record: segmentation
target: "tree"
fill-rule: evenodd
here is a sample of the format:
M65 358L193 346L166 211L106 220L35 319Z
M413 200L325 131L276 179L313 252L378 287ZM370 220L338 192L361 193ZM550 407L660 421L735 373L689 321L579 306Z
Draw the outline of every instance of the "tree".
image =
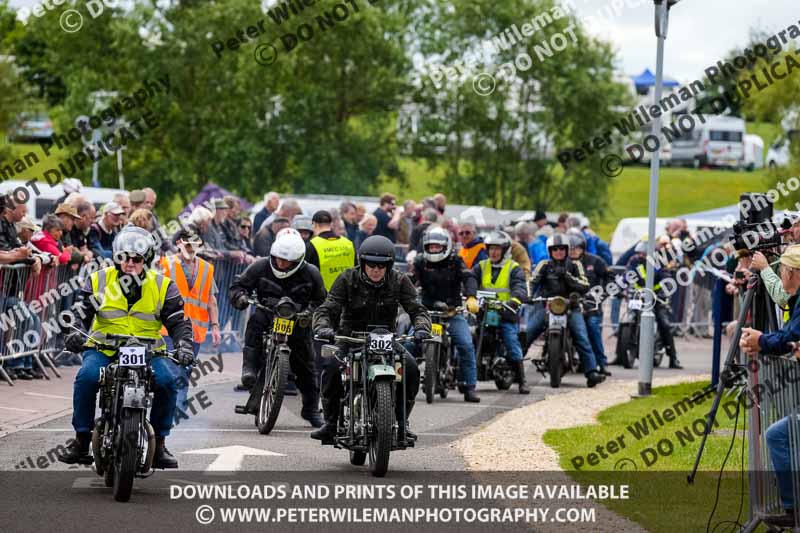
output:
M477 95L471 78L448 83L440 89L423 78L412 102L419 110L418 131L410 143L412 151L446 167L445 189L454 200L503 208L543 208L556 206L598 213L604 208L609 180L599 170L600 155L595 155L587 162L564 171L553 158L560 148L575 146L609 128L618 108L630 103L624 88L613 80L613 53L609 45L587 36L577 19L550 0L518 0L488 4L474 0L461 0L446 4L436 4L420 15L422 47L426 65L434 61L449 65L469 61L469 55L480 53L482 42L498 35L501 49L494 61L474 70L496 73L497 86L489 96ZM517 30L538 19L540 28L527 39L513 38L514 30L504 31L515 24ZM498 76L501 71L514 73Z

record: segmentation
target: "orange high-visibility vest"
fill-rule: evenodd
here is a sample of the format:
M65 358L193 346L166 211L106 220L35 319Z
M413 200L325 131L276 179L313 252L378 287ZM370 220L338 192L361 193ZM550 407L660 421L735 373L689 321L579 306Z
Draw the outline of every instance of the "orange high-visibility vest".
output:
M467 268L471 269L478 255L481 251L486 249L485 243L481 242L480 243L470 248L462 247L459 251L459 256L463 259L465 263Z
M194 259L200 263L193 287L189 289L187 279L177 256L172 257L161 257L160 264L165 276L173 280L184 300L184 315L192 321L193 338L195 342L200 344L204 342L210 325L209 304L214 271L214 267L206 261L198 257ZM162 334L167 335L166 328L162 328Z

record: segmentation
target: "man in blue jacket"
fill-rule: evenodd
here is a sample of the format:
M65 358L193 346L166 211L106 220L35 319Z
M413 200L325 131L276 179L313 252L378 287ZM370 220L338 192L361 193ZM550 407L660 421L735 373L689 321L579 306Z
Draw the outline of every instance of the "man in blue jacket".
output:
M787 416L770 426L766 433L766 440L778 483L781 501L786 514L766 516L764 521L774 526L790 528L795 527L792 469L792 455L797 456L798 450L791 450L790 420ZM800 340L800 306L794 305L789 322L779 331L772 333L764 333L751 328L742 328L740 346L742 350L755 356L759 353L774 355L780 355L792 352L794 347L792 344ZM780 259L780 270L783 287L791 295L795 295L800 287L800 245L792 245L787 248Z

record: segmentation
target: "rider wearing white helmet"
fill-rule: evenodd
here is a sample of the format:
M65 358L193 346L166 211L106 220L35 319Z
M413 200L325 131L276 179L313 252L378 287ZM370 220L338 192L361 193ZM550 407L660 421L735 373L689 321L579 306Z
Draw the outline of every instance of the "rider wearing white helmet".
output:
M233 307L244 310L248 305L248 299L254 291L258 300L267 307L272 307L284 296L290 297L300 311L308 309L312 311L324 301L326 293L319 270L305 261L306 246L298 230L286 228L278 232L270 250L270 256L257 260L236 277L230 289L230 297ZM319 391L314 375L314 365L310 328L296 326L288 342L291 349L290 365L296 384L302 395L302 406L301 417L307 420L316 428L322 425L318 407ZM263 361L263 333L271 329L273 315L257 308L248 322L245 334L245 346L243 350L242 383L247 387L253 387Z

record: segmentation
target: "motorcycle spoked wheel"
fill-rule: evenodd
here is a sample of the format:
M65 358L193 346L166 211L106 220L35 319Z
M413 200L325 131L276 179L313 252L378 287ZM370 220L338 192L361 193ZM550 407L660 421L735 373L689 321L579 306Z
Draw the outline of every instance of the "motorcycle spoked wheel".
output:
M91 444L94 463L96 473L100 476L104 476L107 471L106 466L102 460L101 455L101 451L103 438L102 423L96 423L93 431ZM107 487L113 486L107 483L106 482Z
M563 351L561 339L556 335L552 335L548 340L548 368L549 380L551 388L559 388L561 382L563 366Z
M655 368L660 366L663 359L665 355L665 349L659 337L656 336L654 344L654 354L653 367Z
M273 363L270 369L270 374L265 376L264 387L259 404L259 410L255 420L260 434L265 435L270 433L276 423L281 407L287 384L290 363L289 358L289 353L283 350L276 350L276 354L273 358Z
M437 388L439 359L438 358L439 353L438 347L433 344L435 343L428 343L425 348L425 358L424 391L427 404L432 404Z
M634 341L634 333L639 328L634 328L632 323L621 323L619 329L618 336L619 349L617 350L624 368L629 369L633 368L634 362L638 354L638 350L637 341Z
M122 444L115 449L113 465L109 465L109 470L113 469L113 493L115 501L126 502L130 499L134 479L138 465L138 447L141 416L137 409L123 408L121 412L120 429L118 443Z
M507 360L503 359L497 364L492 364L492 371L494 378L495 384L498 390L508 390L514 382L515 377L508 364Z
M350 464L356 466L362 466L366 463L367 453L366 451L354 450L349 450L349 456ZM363 406L363 401L362 401L360 393L358 393L355 398L354 404ZM361 417L360 408L359 411L350 413L355 420L360 420Z
M393 382L381 380L373 383L373 400L371 404L371 411L372 433L369 437L368 446L370 471L374 477L384 477L388 470L389 460L392 444L394 415L391 386Z

